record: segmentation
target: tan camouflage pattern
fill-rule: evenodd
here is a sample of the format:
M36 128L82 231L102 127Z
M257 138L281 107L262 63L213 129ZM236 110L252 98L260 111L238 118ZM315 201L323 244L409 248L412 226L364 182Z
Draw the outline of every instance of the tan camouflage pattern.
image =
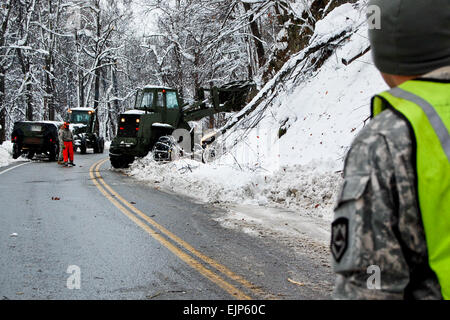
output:
M63 129L61 135L62 140L66 142L73 141L73 135L70 129L68 127L67 129Z
M425 234L417 202L414 163L414 141L407 121L394 111L386 110L374 119L361 132L355 140L346 158L344 174L344 183L335 210L335 220L344 216L349 219L348 247L339 263L333 259L333 267L337 275L334 295L334 299L442 299L440 287L436 277L429 267ZM367 281L371 275L367 271L370 265L377 265L381 271L381 289L368 289ZM435 80L444 74L449 75L447 67L442 73L433 74Z

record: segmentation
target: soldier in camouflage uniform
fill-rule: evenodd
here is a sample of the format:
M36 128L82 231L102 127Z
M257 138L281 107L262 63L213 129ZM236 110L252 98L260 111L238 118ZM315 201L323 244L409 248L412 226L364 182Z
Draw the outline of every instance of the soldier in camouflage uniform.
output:
M408 122L403 117L391 110L385 110L365 127L353 143L346 159L344 173L344 183L335 210L335 219L332 225L331 249L335 271L337 275L334 297L338 299L443 299L437 277L429 266L426 239L417 198L414 161L414 139ZM393 87L407 80L421 78L422 81L450 81L450 8L448 0L435 1L431 7L426 0L411 1L408 7L402 5L402 0L372 0L370 4L375 4L381 7L384 42L369 32L375 63L388 84ZM402 48L415 57L402 65L406 58L395 56L399 48L392 47L393 54L389 56L376 54L389 52L388 46L400 45L393 37L410 37L410 47ZM428 63L418 59L427 57L420 50L430 50L430 46L435 46L434 50L441 53L441 59ZM375 289L367 284L372 274L370 266L376 266L380 272L379 287ZM412 22L417 26L402 29L403 34L397 32L399 23L408 23L400 18L403 16L420 18ZM414 43L414 32L419 33L425 31L429 33L430 43ZM399 72L390 73L389 63L393 63ZM447 30L436 30L437 26L442 28L443 24L448 26ZM408 42L403 40L403 45L407 46ZM436 36L442 36L437 42ZM423 72L427 68L432 72ZM391 57L393 61L385 61Z

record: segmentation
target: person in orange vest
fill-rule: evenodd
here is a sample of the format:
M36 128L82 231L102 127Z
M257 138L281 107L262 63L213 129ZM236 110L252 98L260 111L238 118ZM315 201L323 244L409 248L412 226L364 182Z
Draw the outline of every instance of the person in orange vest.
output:
M75 166L74 162L73 141L73 135L69 127L69 122L65 122L64 125L64 129L62 132L61 137L64 144L63 148L64 166ZM69 161L70 158L70 163Z

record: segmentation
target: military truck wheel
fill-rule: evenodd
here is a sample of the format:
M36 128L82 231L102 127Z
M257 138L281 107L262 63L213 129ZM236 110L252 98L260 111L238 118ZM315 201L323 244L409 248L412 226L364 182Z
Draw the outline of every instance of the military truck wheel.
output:
M86 141L84 138L82 141L81 139L80 149L80 153L82 154L86 154L87 147L86 145Z
M13 147L13 159L18 159L20 157L21 153L21 152L16 142L15 144L14 142Z
M123 168L123 165L121 160L117 158L110 158L110 162L113 168L118 169L119 169Z
M100 141L99 146L99 153L103 153L104 151L104 143L105 145L103 137Z
M110 161L112 166L117 169L128 168L131 163L132 163L134 159L130 159L129 157L110 157Z
M35 154L35 152L30 151L29 153L28 151L27 158L30 160L32 160Z
M95 154L99 153L99 142L96 142L94 145L93 150Z
M55 146L49 151L49 161L56 161L58 160L59 152L59 147L57 145L53 145Z
M176 141L173 136L161 136L155 144L152 150L154 161L173 161L181 156L181 149L177 145Z

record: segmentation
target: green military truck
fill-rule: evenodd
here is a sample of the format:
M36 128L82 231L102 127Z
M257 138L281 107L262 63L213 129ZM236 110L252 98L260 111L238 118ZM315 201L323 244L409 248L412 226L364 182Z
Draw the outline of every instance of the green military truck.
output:
M158 86L147 86L137 92L134 109L125 112L120 115L118 121L118 131L110 146L110 162L114 168L125 168L137 157L143 157L153 150L154 152L155 160L171 160L172 145L181 141L174 141L171 135L178 129L184 129L191 134L191 151L194 146L194 133L188 122L195 121L222 112L233 112L241 110L246 104L249 92L255 87L254 82L244 81L236 81L220 87L213 87L209 89L202 88L198 90L200 101L190 105L183 105L176 89ZM210 94L207 99L205 92ZM158 148L154 151L155 144Z
M15 123L11 137L13 145L13 158L16 159L23 155L26 155L28 159L32 159L36 155L42 155L46 157L51 161L56 161L59 153L59 148L58 129L63 124L62 122L46 121L21 121Z
M94 153L104 153L104 138L100 137L99 130L98 119L95 110L92 108L73 108L68 111L69 116L68 120L70 123L70 129L72 130L74 137L73 147L75 152L79 149L81 154L86 154L87 149L93 149Z

